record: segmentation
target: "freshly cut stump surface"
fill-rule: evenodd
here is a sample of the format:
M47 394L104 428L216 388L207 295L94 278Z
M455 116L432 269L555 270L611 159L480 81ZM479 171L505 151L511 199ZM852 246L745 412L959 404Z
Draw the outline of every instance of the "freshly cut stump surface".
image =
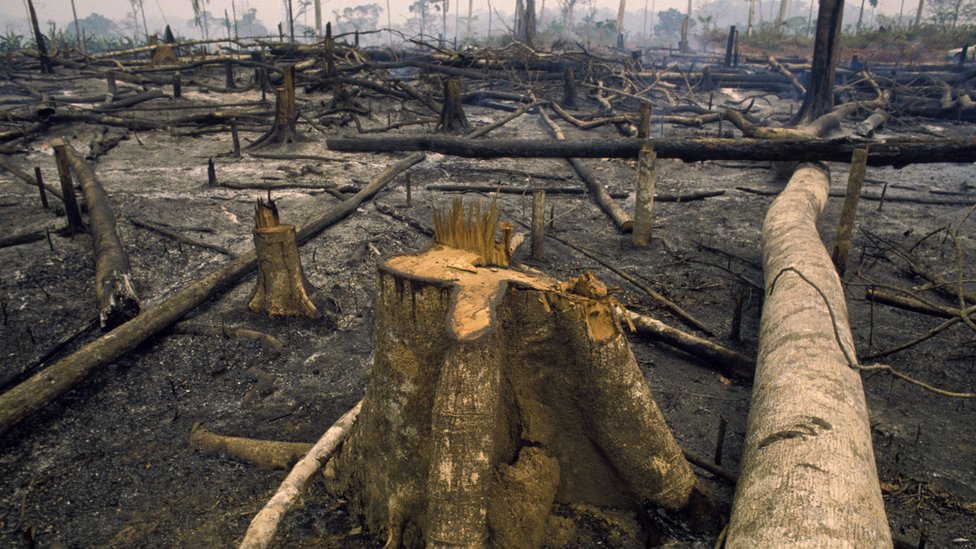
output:
M713 512L657 407L626 340L604 286L589 274L564 284L539 273L486 264L479 253L436 244L423 253L394 257L379 264L375 312L373 372L358 423L327 472L331 490L348 498L374 535L387 539L388 546L536 547L548 542L554 502L609 507L636 515L646 503L685 513L706 524Z

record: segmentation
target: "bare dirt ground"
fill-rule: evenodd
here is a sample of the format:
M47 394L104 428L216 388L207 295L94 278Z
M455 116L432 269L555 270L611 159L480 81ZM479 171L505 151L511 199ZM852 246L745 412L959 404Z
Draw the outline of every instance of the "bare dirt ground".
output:
M409 172L413 205L406 206L406 176L399 176L373 202L303 246L301 253L313 300L328 315L317 321L270 320L245 309L254 275L190 313L192 323L256 329L281 339L285 351L276 357L251 340L163 333L109 365L4 436L0 446L0 547L233 547L286 474L197 453L186 441L195 421L228 435L312 442L363 395L369 379L375 262L379 257L421 249L430 241L413 227L377 210L376 204L391 206L416 222L430 227L432 210L455 196L424 189L434 183L559 187L582 186L563 160L470 160L432 154ZM266 191L207 186L207 159L215 158L218 181L240 183L322 183L347 190L360 187L402 154L340 154L324 148L324 133L300 123L306 142L260 152L315 155L321 160L231 159L229 132L190 134L184 129L134 132L92 165L113 203L145 308L228 261L227 256L133 225L132 218L165 223L190 236L243 254L252 248L253 204ZM657 203L654 241L649 249L635 249L588 196L549 195L553 232L640 278L714 327L725 344L754 354L762 300L759 238L764 213L773 198L736 188L777 192L783 185L763 163L658 161L658 193L726 192L703 201ZM976 216L963 220L976 198L974 166L931 164L867 170L866 194L885 194L886 201L862 200L846 278L851 324L860 355L893 347L927 332L942 320L865 301L866 281L908 287L923 284L873 235L906 249L952 280L961 275L973 289ZM976 547L976 404L939 396L882 374L864 375L879 473L893 536L915 544L924 531L931 547ZM87 326L95 315L91 237L56 235L65 219L40 206L36 191L4 172L0 174L0 231L8 233L34 226L52 228L50 239L0 250L0 301L0 374L7 375L33 364L58 340ZM750 384L728 379L693 358L635 335L630 341L657 400L681 445L700 454L712 456L720 416L729 421L722 466L737 470L750 398ZM892 366L934 385L958 391L976 391L976 336L961 323L945 333L886 359ZM282 547L381 545L315 483L303 509L290 515L277 541ZM634 286L575 251L549 239L543 262L531 262L523 248L516 259L560 278L591 270L613 287L623 304L682 328L681 323ZM157 99L141 107L219 105L260 99L258 92L218 93L223 71L184 76L184 99ZM293 188L273 191L283 222L298 224L340 200L324 190ZM585 160L612 192L631 192L621 205L632 210L635 161ZM971 135L973 125L903 119L877 136ZM44 139L34 139L28 153L7 157L26 169L40 165L47 182L58 182L51 150ZM367 129L414 116L393 101L370 101L375 114L360 120ZM528 113L491 136L546 137L537 115ZM84 154L98 127L77 123L50 131L45 137L65 136ZM531 196L499 195L503 218L528 224ZM37 79L35 85L87 93L103 93L105 81L86 78L64 82ZM826 244L832 246L842 198L832 198L819 226ZM732 486L701 472L707 489L725 513L731 504ZM727 341L737 291L745 300L741 342ZM790 102L768 95L756 104L763 115L786 116ZM485 107L465 107L475 127L497 120L502 114ZM715 135L716 128L690 129L654 126L654 135ZM300 110L313 113L329 95L299 93ZM711 547L712 541L684 532L673 546ZM833 191L844 191L848 166L832 164ZM59 356L100 335L90 327ZM177 114L136 108L131 113L162 120ZM899 199L958 198L955 204L932 205ZM323 128L329 135L357 133L349 126ZM723 89L714 103L742 97ZM611 126L589 131L585 135L615 135ZM244 145L260 133L244 131ZM568 138L583 134L566 127Z

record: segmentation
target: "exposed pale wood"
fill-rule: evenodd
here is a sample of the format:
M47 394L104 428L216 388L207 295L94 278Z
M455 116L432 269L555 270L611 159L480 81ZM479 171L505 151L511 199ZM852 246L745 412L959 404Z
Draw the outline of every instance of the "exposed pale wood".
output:
M273 201L265 202L259 199L255 207L256 226L252 233L258 261L258 271L255 287L248 300L248 309L271 316L314 318L321 316L315 305L307 294L307 283L298 249L295 225L279 223L277 207Z
M731 549L765 547L892 547L892 543L874 461L869 420L859 371L848 362L855 349L848 322L843 288L817 231L816 222L828 199L829 175L819 167L804 164L795 171L790 183L770 207L763 226L763 251L766 294L760 328L760 343L741 468L725 547Z
M280 523L287 513L299 505L303 494L313 477L329 459L349 433L356 421L362 406L361 400L356 405L339 418L323 435L300 461L295 465L269 501L252 520L239 549L263 549L270 546Z

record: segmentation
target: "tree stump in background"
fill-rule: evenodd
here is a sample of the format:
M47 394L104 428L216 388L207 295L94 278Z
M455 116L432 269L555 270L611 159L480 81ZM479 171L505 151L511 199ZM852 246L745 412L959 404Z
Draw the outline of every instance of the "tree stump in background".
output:
M256 206L256 227L253 233L258 262L258 270L256 286L250 297L248 306L250 310L273 316L285 316L315 318L321 315L306 293L306 283L297 246L295 225L279 224L278 211L273 201L264 202L259 200Z
M469 127L469 124L462 107L462 87L460 79L450 79L444 82L444 95L442 109L440 115L438 127L438 131L445 133L452 133L461 134L465 133Z
M387 539L387 547L533 547L573 543L575 527L571 520L553 515L556 503L626 516L635 527L646 503L685 514L704 525L713 521L714 512L660 413L626 340L605 286L588 274L563 284L542 274L509 267L508 231L496 242L497 209L469 208L466 218L459 200L452 211L435 216L436 242L425 252L391 258L379 263L374 328L374 365L359 421L326 472L331 491L346 498L376 536ZM633 543L650 534L635 532Z
M270 143L283 144L298 142L296 97L295 78L295 65L288 65L283 70L284 76L282 86L274 88L275 98L275 112L274 123L271 129L266 132L246 148L253 149Z

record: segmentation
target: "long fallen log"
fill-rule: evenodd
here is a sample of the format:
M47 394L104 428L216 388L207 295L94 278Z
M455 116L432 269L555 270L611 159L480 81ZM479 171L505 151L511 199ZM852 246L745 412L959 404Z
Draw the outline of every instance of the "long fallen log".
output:
M117 230L117 222L107 195L85 160L64 140L59 138L51 141L55 150L64 154L71 168L77 175L84 195L89 217L89 224L93 239L96 265L95 276L96 294L100 324L103 329L109 330L129 320L139 314L141 306L132 281L130 262Z
M728 375L747 380L753 380L754 360L738 352L708 340L672 327L656 319L630 311L625 311L638 333L645 336L665 343L686 352L707 362L715 369Z
M544 191L548 194L554 195L558 194L565 195L582 195L587 193L587 190L581 187L547 187L543 186L533 187L521 187L497 185L479 185L475 184L471 185L461 184L431 184L426 186L426 190L431 191L456 192L470 192L491 193L512 194L530 196L536 191ZM622 192L609 193L612 198L626 199L630 193Z
M227 264L192 284L178 291L158 305L50 366L0 396L0 437L20 421L48 404L86 378L98 368L111 362L126 352L135 348L155 334L166 328L200 304L228 288L255 269L257 265L256 255L253 251ZM383 171L360 192L309 221L297 233L298 242L303 243L356 210L360 205L371 198L396 176L424 159L424 155L417 153L409 156Z
M590 192L601 207L608 215L621 232L626 233L631 232L633 227L633 220L629 214L613 200L608 191L596 178L595 174L577 158L566 158L566 160L576 173L586 184ZM540 118L559 142L564 142L566 138L559 126L549 118L544 109L539 109Z
M883 142L845 138L839 139L786 139L773 141L765 139L690 138L618 139L575 139L567 141L555 141L544 139L489 139L475 140L459 137L424 135L360 138L327 138L327 147L333 151L350 152L430 151L448 155L475 158L638 158L641 146L652 146L659 158L678 158L687 162L717 160L788 161L828 161L849 163L854 149L870 145L868 164L877 166L888 165L897 167L919 163L976 163L976 137L918 140L890 140Z
M828 253L817 232L816 222L827 201L830 175L820 166L801 165L766 214L762 236L766 294L761 321L759 349L742 461L725 548L784 547L892 547L892 542L876 471L867 408L856 360L843 289Z

